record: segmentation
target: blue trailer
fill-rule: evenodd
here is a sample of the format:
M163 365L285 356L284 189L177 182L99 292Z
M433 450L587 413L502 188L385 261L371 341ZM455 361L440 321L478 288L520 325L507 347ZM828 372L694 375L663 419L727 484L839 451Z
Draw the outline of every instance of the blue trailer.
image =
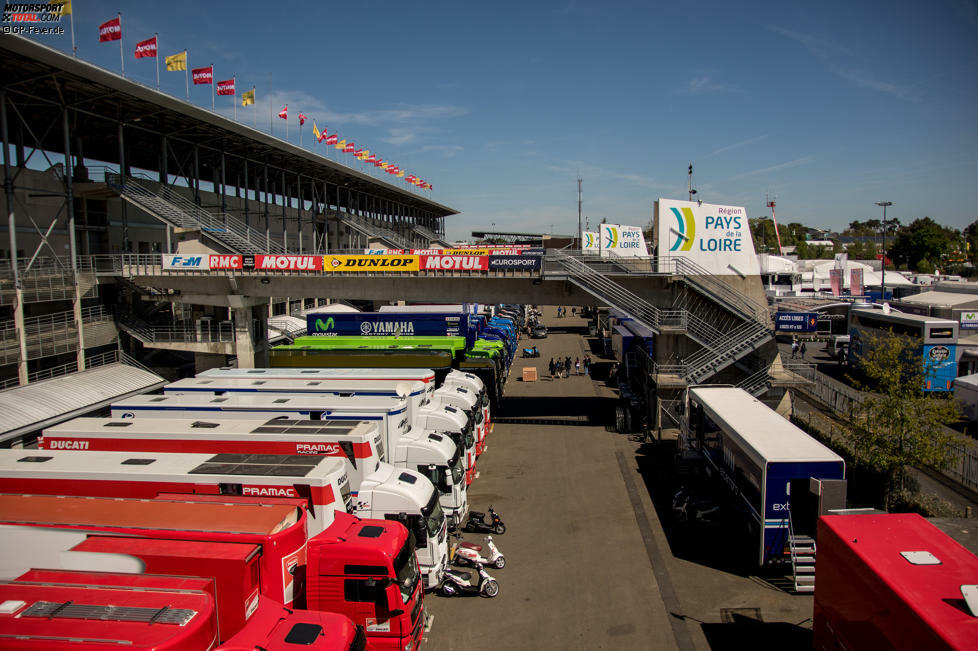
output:
M742 389L726 387L695 387L687 390L687 419L684 445L701 451L708 471L717 474L733 500L747 516L756 547L758 565L784 559L789 540L791 504L789 485L796 479L845 480L845 464L842 458Z
M362 312L352 313L307 314L307 331L311 336L466 336L466 346L471 346L475 342L476 330L469 327L469 314L461 312L445 313L411 312Z

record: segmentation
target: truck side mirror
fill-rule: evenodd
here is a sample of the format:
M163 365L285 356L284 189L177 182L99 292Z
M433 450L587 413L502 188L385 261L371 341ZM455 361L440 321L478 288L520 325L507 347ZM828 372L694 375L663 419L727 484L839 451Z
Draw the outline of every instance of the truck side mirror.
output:
M399 587L397 585L391 584L385 589L386 599L386 606L390 615L397 615L402 614L404 610Z

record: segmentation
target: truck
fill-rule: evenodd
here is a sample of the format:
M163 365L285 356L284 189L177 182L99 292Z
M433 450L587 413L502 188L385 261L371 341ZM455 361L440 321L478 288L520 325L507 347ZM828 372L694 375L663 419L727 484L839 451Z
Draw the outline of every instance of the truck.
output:
M331 524L335 512L349 512L353 505L349 482L343 461L332 457L314 457L303 455L258 455L234 453L210 454L107 452L88 451L84 442L67 442L67 448L35 450L0 449L0 493L19 493L103 497L154 498L162 493L179 493L242 496L254 498L299 497L308 503L308 534L313 537Z
M817 651L841 649L894 649L963 650L976 648L978 633L978 557L918 514L855 513L840 515L824 515L818 520L817 537L818 544L813 616L813 648Z
M447 446L433 444L424 434L439 431L449 432L453 442L465 455L467 485L474 479L476 458L475 449L476 439L472 429L472 418L459 409L438 403L430 406L422 406L424 391L419 382L409 387L403 385L391 390L374 390L368 394L361 394L358 389L340 390L344 383L331 380L310 380L235 378L187 378L164 386L165 395L215 396L215 402L208 402L206 408L250 418L248 412L265 412L290 418L318 420L322 418L377 421L384 435L384 442L389 455L386 462L407 467L421 462L447 466L454 457L454 452L448 453ZM460 496L453 492L450 505L446 497L446 508L456 510L461 507Z
M132 452L170 452L174 451L220 453L228 450L245 451L256 456L271 456L282 446L301 446L303 455L336 454L347 463L346 472L355 494L350 512L366 518L394 518L404 520L416 537L424 573L433 587L439 583L447 554L447 542L444 535L431 534L427 527L431 522L446 528L445 517L439 503L442 490L452 491L452 478L439 469L421 466L423 472L397 469L381 461L376 448L372 446L376 423L342 421L272 420L267 421L158 419L152 418L120 419L78 418L48 429L38 441L42 448L82 447L94 451L123 449ZM454 471L460 484L462 471L457 459ZM437 434L431 434L439 445L444 443ZM429 473L436 478L437 486L429 480ZM360 432L353 436L346 434L352 430ZM431 505L433 498L438 509ZM310 439L304 443L296 439Z

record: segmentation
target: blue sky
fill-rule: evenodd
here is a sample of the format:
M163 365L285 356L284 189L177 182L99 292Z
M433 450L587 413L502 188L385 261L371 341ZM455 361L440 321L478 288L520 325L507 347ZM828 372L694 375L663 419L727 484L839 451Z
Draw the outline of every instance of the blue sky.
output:
M799 221L814 227L843 228L850 220L880 217L875 201L894 201L887 214L906 222L925 215L960 229L978 218L978 4L975 0L875 3L862 1L805 3L653 2L416 3L369 0L351 3L183 2L130 3L75 0L75 32L80 57L118 72L118 43L97 43L97 25L122 10L126 76L154 85L153 59L133 60L135 43L159 31L162 55L189 48L191 67L214 63L218 80L236 74L239 91L257 86L259 128L268 129L270 106L298 111L434 184L433 198L461 212L446 221L450 237L467 239L473 229L573 233L577 225L577 174L584 179L584 215L591 221L647 225L656 197L685 198L687 164L694 164L694 185L703 201L746 206L749 216L766 215L765 194L777 194L778 222ZM183 75L161 72L163 90L184 97ZM210 106L209 87L191 88L191 102ZM70 49L68 36L37 38L54 47ZM250 124L255 106L237 116ZM275 119L275 132L284 136L283 121ZM310 147L311 131L307 123L303 142ZM229 113L229 98L217 98ZM298 141L293 121L289 140Z

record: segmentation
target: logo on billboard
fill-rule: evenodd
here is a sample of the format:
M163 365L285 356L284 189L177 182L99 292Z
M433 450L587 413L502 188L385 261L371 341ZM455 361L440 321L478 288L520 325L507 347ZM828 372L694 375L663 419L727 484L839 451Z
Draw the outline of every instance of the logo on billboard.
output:
M695 238L695 219L691 209L686 207L680 208L671 207L670 209L677 219L678 229L676 240L669 251L690 251Z
M413 321L379 321L373 322L365 321L360 324L360 330L363 335L379 335L410 336L415 334L414 324Z
M168 254L163 256L163 269L198 270L205 270L209 269L209 256L199 255L178 255Z
M950 355L950 351L948 347L944 346L934 346L929 352L929 357L932 362L942 362L947 360Z
M618 229L610 226L605 226L606 237L605 239L606 241L605 248L617 248L618 244L619 236Z
M333 317L328 317L325 321L317 318L315 322L315 332L325 332L333 329L335 325Z
M368 322L362 322L360 326L360 331L365 335L369 334L371 330L371 324Z

